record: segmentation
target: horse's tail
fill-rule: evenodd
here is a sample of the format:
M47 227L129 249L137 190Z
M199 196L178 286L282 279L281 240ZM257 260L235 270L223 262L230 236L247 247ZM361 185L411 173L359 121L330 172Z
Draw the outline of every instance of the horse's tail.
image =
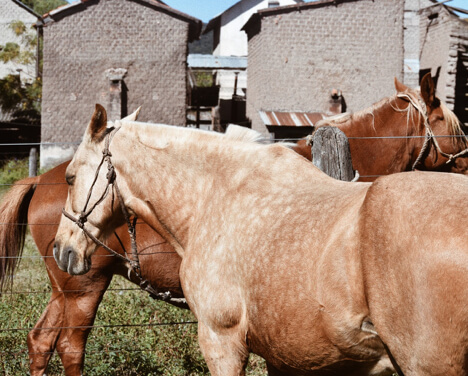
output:
M29 205L37 183L40 177L34 177L21 180L15 183L9 191L4 195L0 204L0 293L7 287L11 288L14 272L18 265L22 254L27 226L27 218Z

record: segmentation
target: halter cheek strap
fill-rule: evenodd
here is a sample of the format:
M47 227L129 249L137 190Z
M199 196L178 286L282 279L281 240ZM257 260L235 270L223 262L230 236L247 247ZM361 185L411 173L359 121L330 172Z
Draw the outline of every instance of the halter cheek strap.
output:
M409 101L410 105L414 106L419 113L423 116L425 129L425 140L419 154L412 167L412 171L416 170L416 168L419 164L423 162L427 155L426 153L428 149L430 142L432 142L437 152L448 159L446 163L447 165L457 158L462 156L468 153L468 147L456 154L451 154L443 152L439 145L436 137L429 123L427 107L424 101L420 98L418 98L418 104L414 103L415 101L412 97L406 94L398 94L397 96L404 99Z
M137 217L135 216L131 222L129 213L125 205L119 188L116 181L116 172L111 160L112 155L109 149L111 141L120 128L120 126L111 130L106 136L102 159L97 168L93 182L88 193L84 207L77 219L63 208L62 214L73 222L95 243L126 263L129 267L129 278L132 271L138 279L140 288L149 293L153 299L165 301L182 308L189 308L185 299L172 298L170 291L162 292L157 289L152 287L150 283L142 277L138 251L136 240L136 225ZM109 247L93 235L85 226L89 216L93 211L107 196L110 190L114 193L115 191L128 228L128 232L131 240L132 258L129 257L123 243L115 232L114 233L122 247L125 254L124 256ZM99 199L95 202L91 208L87 209L95 185L104 162L107 162L107 184L105 189ZM114 195L112 198L112 209L114 206Z

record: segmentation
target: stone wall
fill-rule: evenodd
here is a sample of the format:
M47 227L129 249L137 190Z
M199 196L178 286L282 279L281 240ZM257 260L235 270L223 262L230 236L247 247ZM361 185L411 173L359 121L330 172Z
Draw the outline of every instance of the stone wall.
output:
M446 89L447 85L448 60L450 47L450 36L453 23L452 15L441 6L427 8L421 12L420 32L421 50L420 68L422 72L430 70L432 75L437 81L437 94L440 99L446 102L448 93Z
M468 44L468 21L457 18L454 22L454 26L451 32L449 58L447 73L447 90L446 99L449 105L452 104L454 112L463 123L468 127Z
M441 5L427 7L421 11L421 25L420 29L421 47L421 60L420 64L422 72L431 71L432 76L437 79L437 96L446 103L448 107L454 111L461 121L468 124L468 112L466 104L466 100L468 93L468 22L461 19Z
M266 133L266 129L258 114L258 110L327 111L330 92L333 88L341 90L347 105L348 111L356 111L367 107L378 100L394 93L393 77L403 80L404 42L403 32L404 12L404 0L363 0L357 1L343 0L336 3L331 1L321 1L316 4L310 3L280 12L271 11L260 13L260 21L246 26L249 36L248 86L247 114L252 121L252 128Z
M138 107L142 106L139 120L177 125L186 125L186 66L189 26L187 22L159 9L144 1L120 0L90 0L62 12L44 27L44 54L43 83L41 167L50 167L71 157L91 117L96 103L109 107L111 82L109 78L109 69L126 70L122 85L122 116L132 112Z

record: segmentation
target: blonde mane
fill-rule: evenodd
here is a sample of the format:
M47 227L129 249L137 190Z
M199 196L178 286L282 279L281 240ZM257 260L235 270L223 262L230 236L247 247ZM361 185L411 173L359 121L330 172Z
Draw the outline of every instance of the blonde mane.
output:
M170 144L171 134L177 133L177 139L182 140L189 139L202 141L208 139L215 139L221 142L226 141L230 141L257 144L264 144L269 142L261 133L251 129L233 124L229 125L225 133L220 133L192 128L182 127L164 124L149 123L133 121L127 121L121 120L113 123L114 127L126 126L137 127L139 131L137 136L140 141L147 146L157 149L164 149ZM155 127L159 130L158 137L155 139L154 132Z
M336 115L319 121L316 125L316 129L323 126L337 126L346 122L351 121L361 122L368 116L372 116L372 126L375 130L374 122L375 118L374 112L382 107L386 105L390 105L394 111L407 113L407 127L410 123L410 120L416 117L424 122L422 123L429 127L426 106L420 95L419 91L413 90L402 93L398 93L391 97L385 98L374 104L370 107L354 113L348 113ZM453 135L452 142L456 143L460 141L465 141L465 138L456 137L461 135L465 135L461 126L461 123L455 114L440 100L440 104L450 135ZM393 104L396 98L401 98L411 103L405 108L400 108Z
M261 143L265 143L267 140L261 133L251 129L234 124L229 124L224 134L227 139L244 142Z

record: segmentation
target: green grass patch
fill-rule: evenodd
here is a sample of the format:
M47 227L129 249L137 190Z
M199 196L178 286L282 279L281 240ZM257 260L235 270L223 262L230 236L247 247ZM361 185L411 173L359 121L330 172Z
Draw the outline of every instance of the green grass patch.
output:
M183 322L196 321L192 313L151 299L144 291L121 291L136 286L117 276L109 287L118 291L107 291L98 311L95 326L142 324L137 327L112 327L94 328L88 339L84 375L91 376L185 375L207 375L209 372L200 352L197 340L197 324L174 324ZM26 339L29 329L35 325L46 306L50 296L51 288L44 264L30 235L28 234L23 258L15 276L13 290L21 294L4 294L0 299L0 374L7 376L27 375L29 368ZM267 374L264 361L256 356L252 356L249 364L248 375L258 376ZM65 375L58 355L54 354L47 372L48 376ZM167 324L153 326L147 324ZM37 293L26 293L30 291Z
M207 375L209 372L197 345L197 324L176 324L196 320L192 313L151 299L148 294L140 290L128 291L122 290L136 288L133 284L118 276L111 282L110 291L106 292L97 314L94 328L88 338L84 374L88 376L138 376L161 375L174 376ZM49 300L51 293L50 282L43 262L31 236L27 234L24 253L15 275L12 294L5 294L0 297L0 375L9 376L29 375L29 362L26 338L29 331L39 319ZM10 161L0 168L0 184L11 184L18 180L28 176L28 159ZM266 375L265 363L260 357L251 356L247 371L248 375L257 376ZM47 370L47 376L65 375L59 356L54 354ZM0 185L0 199L9 187ZM98 326L119 325L118 327L100 327ZM142 326L124 326L137 324Z

